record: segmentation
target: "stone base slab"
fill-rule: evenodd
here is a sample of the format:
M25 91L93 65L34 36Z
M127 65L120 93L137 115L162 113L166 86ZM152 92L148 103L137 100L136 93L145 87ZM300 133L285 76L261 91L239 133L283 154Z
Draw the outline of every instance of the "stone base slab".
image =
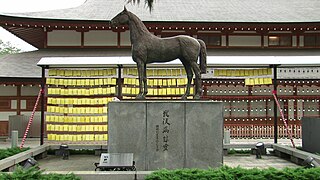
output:
M206 101L118 101L108 103L108 127L109 125L108 134L109 137L108 146L109 153L134 153L134 159L138 170L155 170L161 168L173 169L180 168L204 168L221 166L223 162L223 104L220 102Z

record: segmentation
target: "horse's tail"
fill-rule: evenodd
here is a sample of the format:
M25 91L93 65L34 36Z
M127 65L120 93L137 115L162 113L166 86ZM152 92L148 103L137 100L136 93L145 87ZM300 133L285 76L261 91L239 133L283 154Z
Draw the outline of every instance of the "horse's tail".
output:
M204 41L200 39L197 39L200 44L200 55L199 53L200 61L200 66L201 74L205 74L206 73L207 61L207 56L206 45Z

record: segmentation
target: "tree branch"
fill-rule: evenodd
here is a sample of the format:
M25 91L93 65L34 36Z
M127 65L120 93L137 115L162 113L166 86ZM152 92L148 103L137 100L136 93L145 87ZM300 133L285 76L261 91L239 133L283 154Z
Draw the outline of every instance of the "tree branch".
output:
M154 0L145 0L145 4L149 10L151 12L153 8ZM136 4L140 4L140 0L127 0L127 3L131 3L135 5Z

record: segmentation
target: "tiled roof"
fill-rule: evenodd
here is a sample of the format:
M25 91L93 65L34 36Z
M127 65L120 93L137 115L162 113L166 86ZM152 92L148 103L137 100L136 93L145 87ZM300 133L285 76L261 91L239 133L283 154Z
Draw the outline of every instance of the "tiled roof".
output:
M42 57L97 57L118 56L131 56L130 50L104 50L100 49L100 50L89 49L85 50L77 49L66 50L60 49L50 49L48 50L44 49L35 51L16 54L7 55L1 58L0 59L0 77L20 77L33 78L37 78L41 77L41 68L37 66L37 62L38 63Z
M42 57L108 57L131 56L130 49L69 49L42 49L37 51L8 55L0 58L0 77L13 77L36 78L41 78L41 68L36 65ZM208 51L208 56L320 56L320 51L315 49L302 49L298 50L296 49L292 50L282 49L274 50L276 49L267 49L263 50L259 49L248 49L250 50L242 49L213 49Z
M320 0L172 0L160 0L155 2L153 11L150 14L149 10L143 5L143 0L140 5L127 4L127 9L136 14L144 21L185 22L249 22L253 23L268 22L272 23L301 22L320 22ZM74 8L30 13L6 14L12 16L17 16L35 18L70 20L104 21L109 20L121 11L122 11L126 1L122 0L88 0L82 5Z

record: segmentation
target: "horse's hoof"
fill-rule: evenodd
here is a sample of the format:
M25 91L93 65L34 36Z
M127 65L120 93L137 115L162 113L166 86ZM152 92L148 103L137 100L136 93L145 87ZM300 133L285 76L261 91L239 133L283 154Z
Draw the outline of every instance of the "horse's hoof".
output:
M194 99L200 99L200 95L196 95L195 94Z
M184 95L180 98L183 100L187 100L187 95Z
M135 97L137 98L135 99L144 100L145 98L145 96L141 95L139 95Z

